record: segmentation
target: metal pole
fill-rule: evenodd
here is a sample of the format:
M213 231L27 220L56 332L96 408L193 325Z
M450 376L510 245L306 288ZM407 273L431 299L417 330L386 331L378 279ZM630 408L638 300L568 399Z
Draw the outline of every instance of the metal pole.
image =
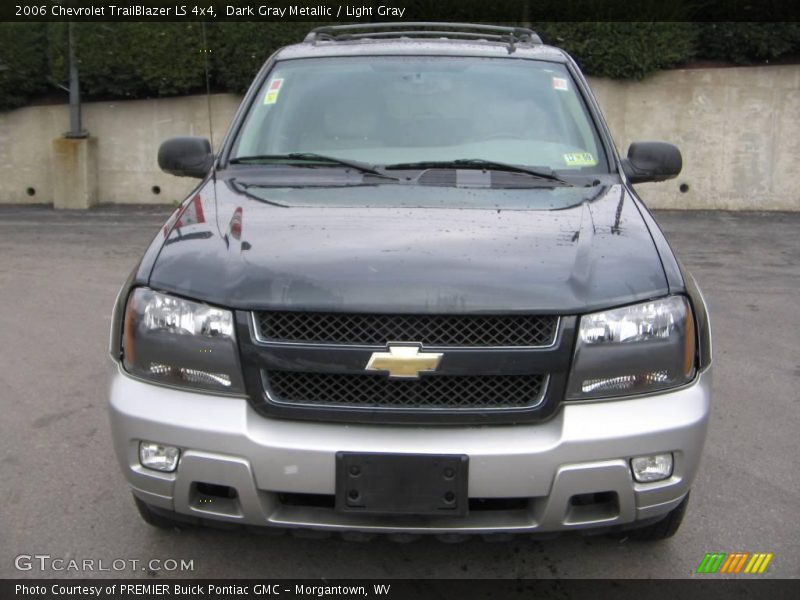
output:
M80 95L78 67L75 55L75 48L73 31L74 23L70 21L68 28L69 80L70 78L69 92L70 114L70 130L65 136L69 138L83 138L88 136L88 132L83 130L81 120L81 112Z
M530 0L526 0L522 6L521 23L520 23L522 27L530 28L532 27L532 23L530 18L531 14L530 9Z

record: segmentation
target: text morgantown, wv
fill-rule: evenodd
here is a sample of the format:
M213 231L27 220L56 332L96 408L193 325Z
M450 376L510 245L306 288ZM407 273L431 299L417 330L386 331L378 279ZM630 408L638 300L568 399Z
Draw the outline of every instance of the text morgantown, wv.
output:
M226 585L212 584L153 583L135 584L122 583L106 584L59 584L39 585L16 584L15 593L18 597L29 596L67 596L76 597L131 596L159 596L179 598L195 598L202 597L215 598L219 596L279 596L283 593L288 595L325 597L334 596L388 596L391 592L391 584L373 584L370 589L363 585L332 585L282 584L267 583L252 585L230 584Z

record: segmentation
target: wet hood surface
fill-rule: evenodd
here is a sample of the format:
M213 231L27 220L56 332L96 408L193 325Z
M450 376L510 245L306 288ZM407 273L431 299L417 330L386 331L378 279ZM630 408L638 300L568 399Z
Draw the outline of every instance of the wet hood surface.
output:
M260 189L257 194L220 180L215 194L210 182L172 216L162 231L163 244L151 272L150 286L230 308L427 313L523 312L574 314L667 294L669 286L649 231L633 200L621 185L561 189L487 190L471 194L458 189L390 185L341 188L328 192L323 188ZM441 206L442 194L473 198L460 206ZM404 200L396 202L369 202L389 189ZM324 203L325 193L334 201Z

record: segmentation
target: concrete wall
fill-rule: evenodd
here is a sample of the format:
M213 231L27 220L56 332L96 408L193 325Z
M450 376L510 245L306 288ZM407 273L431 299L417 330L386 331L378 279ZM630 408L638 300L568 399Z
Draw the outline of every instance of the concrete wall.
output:
M194 135L209 137L208 99L203 95L164 99L87 103L83 105L83 126L97 141L99 202L104 203L170 203L181 200L199 182L195 179L174 177L160 171L157 164L157 149L162 141L175 135ZM0 114L0 203L53 203L54 189L60 183L53 178L54 167L51 146L52 139L62 135L69 127L68 105L27 107ZM219 144L240 101L234 94L212 95L211 101L215 143ZM153 190L154 186L161 190L157 195ZM29 195L29 188L35 190L35 195Z
M800 65L664 71L641 82L621 82L594 78L591 82L617 144L624 155L630 141L658 139L678 144L684 155L684 171L678 179L658 184L643 184L637 187L651 208L800 210L800 186L795 183L800 163ZM207 100L203 95L181 98L84 104L83 124L97 140L99 197L101 202L130 203L167 203L182 199L197 181L169 176L157 170L156 154L159 143L170 136L183 134L208 136ZM66 105L29 107L0 114L0 203L52 203L55 188L50 141L63 133L69 123ZM238 96L224 94L211 96L215 140L219 143L239 103ZM681 183L689 189L681 193Z
M639 185L637 189L650 208L800 210L800 186L797 181L800 164L800 65L680 70L661 72L641 82L627 82L593 79L591 85L602 108L618 149L625 156L629 142L648 139L670 141L682 150L684 168L679 177L664 183ZM688 192L680 193L681 183L688 186Z

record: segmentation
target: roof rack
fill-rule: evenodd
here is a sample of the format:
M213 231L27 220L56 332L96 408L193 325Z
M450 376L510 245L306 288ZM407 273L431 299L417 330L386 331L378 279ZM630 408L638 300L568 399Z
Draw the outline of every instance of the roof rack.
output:
M424 38L468 39L507 42L512 53L516 43L542 44L542 39L530 28L479 24L436 22L390 22L327 26L318 27L309 32L303 42L314 43L320 41L342 41L363 39Z

